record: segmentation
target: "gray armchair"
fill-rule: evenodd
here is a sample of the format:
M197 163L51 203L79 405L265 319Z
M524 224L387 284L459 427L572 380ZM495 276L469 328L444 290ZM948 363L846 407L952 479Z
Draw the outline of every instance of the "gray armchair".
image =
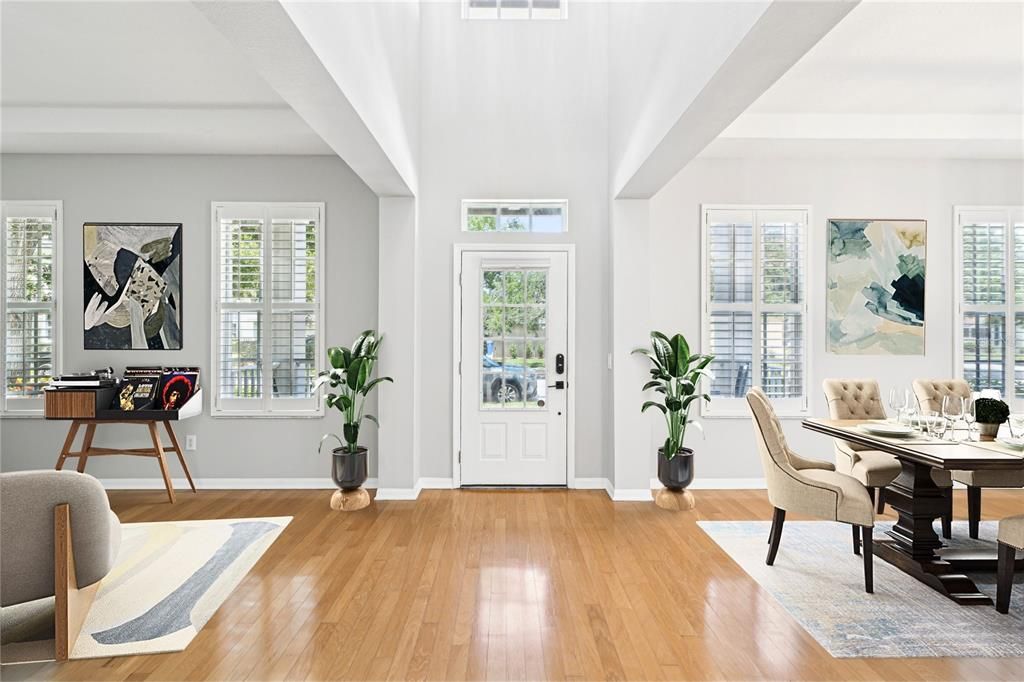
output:
M55 596L56 657L60 661L66 659L100 581L112 569L120 547L121 529L119 520L110 508L106 493L98 480L86 474L68 471L44 470L0 474L0 606L8 606Z

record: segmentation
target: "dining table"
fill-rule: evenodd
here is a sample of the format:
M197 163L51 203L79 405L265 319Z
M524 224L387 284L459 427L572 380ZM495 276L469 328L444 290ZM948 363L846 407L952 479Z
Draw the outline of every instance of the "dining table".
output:
M897 521L885 532L887 537L874 540L873 551L876 556L926 584L959 604L992 604L991 597L980 591L968 572L996 570L996 545L979 549L957 549L948 547L935 531L934 520L944 514L948 504L945 491L934 482L932 470L965 471L984 470L1009 472L1024 469L1024 452L1016 452L1010 448L970 442L948 442L918 434L908 438L883 437L868 432L860 427L872 420L840 420L809 418L802 421L803 428L840 440L894 456L901 463L901 473L885 488L884 499L896 513ZM1024 558L1017 556L1015 570L1024 570Z

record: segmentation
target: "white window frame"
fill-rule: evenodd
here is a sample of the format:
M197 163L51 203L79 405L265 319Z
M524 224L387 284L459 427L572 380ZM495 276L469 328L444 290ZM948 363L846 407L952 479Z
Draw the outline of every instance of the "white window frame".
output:
M802 397L787 399L772 399L778 417L804 418L810 414L809 384L812 373L812 360L811 356L813 327L810 322L808 293L813 277L810 255L812 251L812 207L807 205L723 204L701 204L701 285L702 293L701 334L702 352L711 352L710 331L710 315L712 311L750 311L752 315L752 331L751 386L761 386L761 312L800 312L803 316L803 352L804 364ZM752 299L750 303L712 303L709 281L709 214L715 211L753 212ZM802 265L804 271L800 304L764 304L761 300L761 221L757 214L763 211L804 212ZM701 416L707 418L750 418L745 398L713 396L710 402L701 401ZM714 371L714 362L709 369Z
M538 235L544 237L562 235L569 233L569 211L568 200L562 199L525 199L521 200L505 199L463 199L461 203L460 228L463 233L470 234L481 234L492 235L496 234L509 235ZM535 232L531 229L519 232L513 231L491 230L484 231L470 230L468 226L469 209L475 206L495 206L499 211L499 217L501 206L528 206L532 208L539 206L550 206L556 205L561 208L563 229L559 232Z
M8 397L6 390L6 330L8 310L47 308L51 310L53 329L53 375L59 374L63 367L62 309L63 227L63 200L3 200L0 220L0 286L4 287L0 299L0 342L3 346L0 350L0 377L4 377L0 392L0 417L39 417L43 415L44 400L43 396L27 397ZM22 217L54 217L54 256L52 282L53 300L48 304L11 304L7 303L6 256L7 217L12 213L11 209Z
M322 391L315 391L312 397L312 407L285 409L288 398L273 399L273 370L265 365L262 374L262 398L221 399L219 390L221 326L220 317L223 308L261 310L264 327L262 351L263 363L272 363L272 340L269 326L275 308L303 308L307 306L317 315L317 331L314 376L323 370L325 361L325 327L324 255L326 248L326 215L324 202L217 202L211 203L211 287L213 294L213 304L211 308L211 359L210 386L212 390L211 416L218 417L281 418L323 417L325 412ZM317 245L315 282L316 300L311 304L281 303L275 305L273 300L272 269L268 262L272 257L272 222L274 218L296 217L288 211L311 211L317 211ZM220 217L223 212L231 216L253 217L262 215L264 224L263 300L258 303L229 303L225 305L221 299L220 260Z
M953 325L954 353L954 376L964 379L963 317L966 312L1001 313L1005 315L1004 380L1004 389L1003 399L1015 412L1024 410L1024 398L1017 398L1015 389L1016 315L1024 312L1024 307L1015 303L1014 240L1013 231L1015 222L1024 222L1024 206L958 206L953 209L953 242L956 295L956 312ZM1006 296L1003 304L969 304L964 301L963 290L963 228L966 217L973 223L981 214L987 214L988 219L1004 222L1007 227L1006 236Z
M554 21L568 19L568 0L559 0L559 16L534 16L533 7L534 0L528 0L528 7L525 15L503 16L501 9L502 0L498 0L494 9L474 9L470 7L470 0L462 0L461 7L461 15L463 20L489 20L522 21L532 20L543 21Z

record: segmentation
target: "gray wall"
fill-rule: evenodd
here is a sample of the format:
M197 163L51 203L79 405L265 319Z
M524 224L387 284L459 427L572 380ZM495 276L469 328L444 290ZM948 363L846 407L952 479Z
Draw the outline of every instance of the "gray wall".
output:
M700 204L807 204L811 206L809 300L810 365L809 372L810 410L815 417L828 415L820 384L826 377L867 377L879 379L884 396L892 386L908 388L916 377L946 377L955 373L953 344L955 299L952 220L955 205L1024 205L1024 165L1019 161L917 159L709 159L692 162L651 200L651 267L649 271L653 328L680 331L692 339L700 339ZM827 354L825 347L826 287L827 219L838 217L927 219L926 353L920 356L871 356ZM709 478L758 478L762 477L750 419L704 418L705 439L694 438L692 445L701 452L698 476ZM802 429L798 419L782 419L792 447L807 456L831 460L833 452L828 440ZM660 422L652 418L652 426L662 439Z
M349 344L360 330L377 325L378 199L344 162L333 156L309 156L4 155L0 161L3 200L63 199L64 212L62 313L64 370L81 370L111 365L118 371L128 364L198 365L210 372L210 206L212 201L322 201L326 203L325 338L327 345ZM82 250L82 222L103 220L183 223L184 274L184 339L181 351L83 351ZM186 453L194 478L326 478L329 474L328 458L316 456L319 437L328 430L340 431L340 415L328 411L327 418L287 419L226 419L209 417L209 397L204 415L182 422L177 430L183 444L185 434L197 434L197 451ZM68 423L25 418L0 419L0 467L5 471L53 467ZM101 478L150 478L160 475L153 462L139 458L119 457L90 460L88 471ZM142 427L112 425L98 430L96 445L116 446L143 445ZM364 441L374 452L377 434L368 427ZM371 477L376 473L376 459L371 457ZM175 461L172 476L182 475Z

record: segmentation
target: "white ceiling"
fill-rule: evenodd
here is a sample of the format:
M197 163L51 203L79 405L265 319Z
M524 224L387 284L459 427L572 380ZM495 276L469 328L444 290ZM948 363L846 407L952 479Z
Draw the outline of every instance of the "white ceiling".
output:
M1024 3L863 2L767 91L703 153L707 156L788 154L797 156L842 154L894 156L911 155L990 158L1024 158ZM907 125L917 119L922 125ZM859 147L850 140L864 141Z
M5 2L0 3L0 56L2 60L3 152L265 153L330 154L330 150L190 2Z

